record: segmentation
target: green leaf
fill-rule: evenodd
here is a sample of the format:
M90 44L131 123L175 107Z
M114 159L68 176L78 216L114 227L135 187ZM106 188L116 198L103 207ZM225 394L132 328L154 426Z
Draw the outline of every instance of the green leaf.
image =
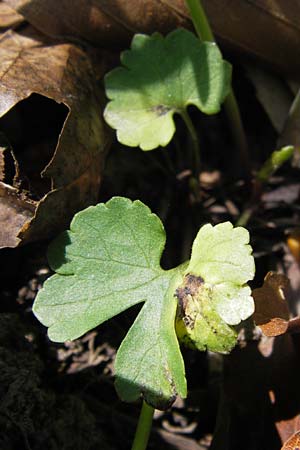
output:
M246 285L247 281L253 278L255 269L253 256L251 254L252 250L249 244L249 234L247 230L241 227L234 228L230 222L226 222L213 226L209 224L203 226L198 233L193 245L191 259L185 273L183 283L177 288L176 293L179 304L179 312L176 322L177 333L184 342L201 350L206 348L212 351L227 353L233 348L236 342L236 330L231 326L238 324L253 314L254 310L254 303L249 286Z
M105 204L90 207L75 215L69 230L56 239L49 248L49 263L56 273L45 282L34 303L33 310L38 319L49 328L48 333L51 340L60 342L77 338L89 330L136 304L145 302L118 351L116 361L116 388L122 400L134 401L142 394L147 402L156 408L165 409L174 401L177 395L186 397L186 385L183 360L180 351L175 329L183 341L201 350L207 349L226 353L235 345L237 336L233 326L253 313L253 302L246 281L253 277L254 267L248 233L245 229L232 227L228 222L216 226L206 225L200 229L194 243L190 262L168 271L163 270L160 266L160 259L165 243L165 233L161 222L142 202L116 197Z
M129 401L136 400L142 392L147 402L158 408L168 407L174 400L177 394L186 397L186 385L183 362L174 327L177 302L174 296L175 285L182 279L182 267L168 271L161 270L160 259L165 243L165 232L159 219L142 202L116 197L106 203L91 207L75 215L69 231L62 234L49 248L49 261L51 266L57 273L47 280L35 301L33 310L38 319L49 328L49 338L54 341L61 342L79 337L84 333L137 303L146 302L122 344L118 353L116 364L116 386L121 398Z
M206 114L213 114L219 112L221 104L230 90L231 66L223 60L220 52L216 44L207 42L201 43L195 35L184 29L178 29L164 37L157 33L150 36L139 34L134 36L130 50L124 52L121 56L122 67L112 70L105 78L105 85L107 97L111 100L106 107L104 114L105 119L112 128L116 129L119 142L129 146L139 146L144 150L150 150L160 146L166 146L170 141L175 131L175 126L173 118L174 113L181 113L190 105L194 105Z

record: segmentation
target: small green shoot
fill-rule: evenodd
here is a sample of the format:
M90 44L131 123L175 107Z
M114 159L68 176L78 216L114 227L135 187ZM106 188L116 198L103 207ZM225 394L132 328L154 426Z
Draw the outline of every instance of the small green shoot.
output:
M282 148L273 152L270 156L265 162L257 173L253 181L252 196L251 200L245 209L240 216L235 226L239 226L243 227L247 225L253 214L257 209L260 204L261 200L262 190L262 186L269 181L272 175L286 162L291 158L295 150L295 146L286 146Z
M236 344L235 325L253 314L253 302L247 282L254 274L254 263L249 243L249 234L245 229L235 228L228 222L214 226L206 225L201 228L195 240L190 261L170 270L163 270L159 264L166 238L162 223L143 203L116 196L105 204L98 204L76 214L70 226L70 231L65 232L52 243L49 249L49 263L56 273L47 280L35 301L33 310L38 319L49 328L48 333L51 340L59 342L75 339L91 329L136 304L143 302L143 306L118 351L116 361L116 388L121 398L126 401L135 401L141 394L149 405L159 409L168 408L178 395L186 397L186 384L183 361L175 330L175 324L182 320L181 334L184 342L186 336L200 349L227 352ZM190 318L186 313L189 309L194 311ZM189 331L193 320L193 332Z
M190 105L195 105L198 109L207 114L213 114L218 112L222 103L230 91L231 75L231 65L223 60L220 52L216 44L205 42L201 43L194 34L184 29L178 29L164 37L157 32L150 36L141 34L135 35L131 45L131 49L122 53L121 60L123 67L118 67L105 76L105 87L107 96L110 100L104 112L105 119L110 126L117 130L118 141L128 146L139 146L144 150L150 150L160 146L166 146L170 141L175 131L175 126L173 118L174 113L179 113L186 122L186 108Z
M273 173L277 171L283 164L291 158L294 152L294 146L286 146L278 150L273 152L263 165L257 174L256 178L259 182L264 183L268 182Z

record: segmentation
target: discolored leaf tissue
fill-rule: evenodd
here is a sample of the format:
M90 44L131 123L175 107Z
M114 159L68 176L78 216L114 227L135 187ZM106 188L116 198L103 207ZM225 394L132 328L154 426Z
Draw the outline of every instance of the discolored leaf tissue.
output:
M206 349L223 353L227 353L235 346L237 334L233 326L238 324L253 314L254 310L254 304L250 288L246 283L253 278L255 270L252 249L249 244L249 234L247 230L241 227L234 228L229 221L215 226L208 224L203 226L198 233L193 245L191 259L184 273L184 283L177 291L180 307L180 313L177 318L176 325L178 334L187 344L202 350Z

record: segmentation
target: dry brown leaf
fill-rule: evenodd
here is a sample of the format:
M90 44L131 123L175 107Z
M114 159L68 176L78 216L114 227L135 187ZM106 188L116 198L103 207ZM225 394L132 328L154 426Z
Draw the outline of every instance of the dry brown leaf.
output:
M286 73L299 78L300 74L300 61L295 61L298 57L300 38L300 3L292 0L204 0L203 4L208 14L208 16L216 33L225 43L241 52L258 58L281 72Z
M291 438L287 440L281 449L282 450L299 450L300 448L300 431L296 432Z
M2 2L0 2L0 33L5 31L10 28L14 28L21 24L23 21L24 23L24 17L18 13L8 5Z
M81 49L72 44L54 44L29 28L20 32L8 31L0 37L0 56L1 60L0 79L0 170L2 176L0 187L0 247L14 247L24 242L46 238L66 226L74 213L97 200L102 165L108 141L102 119L100 93L95 83L89 59Z
M276 422L276 428L281 439L282 443L284 443L299 430L300 426L300 415L296 414L294 417L282 419Z
M129 1L111 0L67 0L4 0L4 2L21 14L33 25L42 32L51 36L73 38L103 47L104 46L115 45L121 47L128 44L133 33L138 31L149 32L156 30L170 31L178 26L187 26L189 22L183 0L172 0L169 5L166 1L133 0Z
M285 295L289 285L289 279L284 275L271 272L268 272L264 280L264 283L262 287L254 290L252 294L255 302L255 312L253 317L256 325L260 327L263 333L267 336L277 336L285 333L288 329L289 315L289 310Z
M82 40L102 47L113 45L120 47L126 47L131 37L134 32L145 32L149 33L155 31L167 32L179 26L192 27L188 14L183 0L39 0L2 0L8 5L22 15L33 25L42 32L51 36ZM293 0L247 0L203 0L203 5L217 37L230 47L259 58L283 72L300 77L300 61L298 55L300 40L300 3Z

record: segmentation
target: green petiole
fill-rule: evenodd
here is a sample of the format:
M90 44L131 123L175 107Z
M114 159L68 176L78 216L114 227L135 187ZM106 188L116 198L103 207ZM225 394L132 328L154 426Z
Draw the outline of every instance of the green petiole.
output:
M240 151L241 158L243 163L244 175L246 179L251 179L251 167L249 158L247 142L244 129L237 102L234 94L232 88L224 103L225 111L230 125L233 138L236 146ZM205 41L215 42L215 39L200 0L185 0L188 9L196 31L200 40Z
M133 443L131 450L146 450L151 430L152 423L154 411L154 408L150 406L144 401L143 402L140 415L137 426Z

